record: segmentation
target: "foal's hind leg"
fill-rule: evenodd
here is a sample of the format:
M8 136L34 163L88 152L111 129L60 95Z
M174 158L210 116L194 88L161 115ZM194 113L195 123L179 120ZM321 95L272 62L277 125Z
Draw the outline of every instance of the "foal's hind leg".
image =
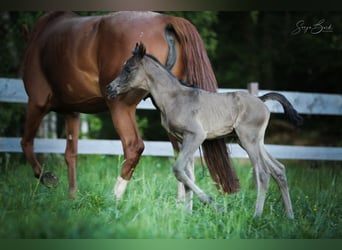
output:
M283 165L275 159L265 150L265 157L268 164L272 176L275 180L279 187L281 192L284 205L287 215L289 218L293 219L294 217L290 196L288 188L286 174L284 165Z
M265 158L262 152L263 142L263 137L259 134L260 135L255 135L249 132L254 130L244 129L235 129L239 137L240 142L242 146L247 152L253 166L253 167L257 189L257 198L255 208L254 217L259 216L262 214L264 206L267 191L269 185L270 173L264 158Z
M259 136L253 138L262 138L262 139L255 139L255 141L248 139L253 137L247 133L253 130L244 130L245 133L240 133L239 138L242 145L247 152L254 168L255 176L258 192L257 199L254 216L258 216L262 214L263 209L267 190L269 185L270 173L276 181L281 191L285 209L289 218L293 218L293 212L290 198L286 179L285 170L284 166L273 158L265 149L263 141L262 130L259 130Z
M79 128L80 118L79 113L71 113L65 115L66 135L66 142L65 159L68 169L69 196L69 197L73 199L76 198L77 187L76 180L76 166L77 162L78 144Z
M255 179L257 188L257 198L255 208L254 217L260 216L262 214L266 197L266 194L269 186L270 174L266 164L260 150L259 146L255 145L255 148L251 147L248 149L246 149L248 153L254 168Z
M21 142L21 146L26 158L31 165L34 173L35 177L40 179L41 183L49 187L58 185L58 180L56 176L51 172L47 172L43 173L42 168L35 155L34 150L34 138L38 130L42 120L46 113L45 107L42 107L34 103L29 100L27 107L26 115L26 119L24 127L24 133Z

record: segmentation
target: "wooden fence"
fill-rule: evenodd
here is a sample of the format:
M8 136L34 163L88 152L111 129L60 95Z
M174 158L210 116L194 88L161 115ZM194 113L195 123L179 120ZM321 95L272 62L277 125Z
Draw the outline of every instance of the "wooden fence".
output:
M322 115L342 115L342 95L334 94L301 93L297 92L289 92L277 91L282 94L285 95L294 106L301 114ZM279 159L323 160L342 160L342 147L336 147L299 146L287 145L266 145L266 147L273 156ZM110 155L123 154L120 140L101 140L79 139L79 154L106 154ZM26 103L28 99L23 87L22 81L17 79L0 78L0 102L19 103ZM64 153L65 147L65 139L59 139L37 138L35 141L35 152L40 153ZM145 150L143 155L160 156L173 156L173 150L169 142L157 141L145 141ZM20 138L16 138L0 137L0 152L22 152L20 145ZM238 158L248 158L247 154L241 147L236 144L228 144L227 147L233 157ZM276 113L283 113L281 105L273 100L266 103L271 112ZM251 93L261 95L271 91L267 90L258 90L257 84L253 83L248 86ZM144 109L151 110L155 109L150 100L148 99L138 104L138 109ZM219 89L219 92L224 92L235 91L238 89ZM0 112L7 112L4 110L0 110ZM196 155L199 156L199 151Z

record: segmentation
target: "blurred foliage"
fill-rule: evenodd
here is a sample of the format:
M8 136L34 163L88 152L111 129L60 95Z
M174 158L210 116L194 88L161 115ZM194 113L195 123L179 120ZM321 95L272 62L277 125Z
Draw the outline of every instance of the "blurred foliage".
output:
M87 137L91 138L102 139L117 139L118 135L115 130L112 122L111 117L109 112L100 112L102 113L87 115L87 119L89 127L89 131ZM136 115L136 119L140 135L144 136L145 132L149 125L148 124L148 119L146 116L142 116Z
M340 74L342 67L342 17L340 13L334 12L267 12L253 11L251 12L220 12L218 16L219 23L214 27L217 34L218 42L216 57L212 60L220 87L239 88L246 88L246 83L253 81L259 82L262 89L316 92L341 93L342 89ZM309 29L306 33L303 29L297 34L291 34L297 27L297 23L303 21L302 27L316 28L320 25L326 28L331 25L331 32L319 32L313 35Z
M186 18L195 25L203 39L218 81L221 88L245 88L248 82L260 82L260 89L336 93L342 93L341 77L342 65L342 15L338 12L285 12L245 11L241 12L197 11L176 12L166 12L164 13ZM30 29L43 12L0 12L0 77L10 77L19 78L22 58L25 46L25 39L22 32L22 28L25 23ZM0 135L21 136L25 109L21 105L0 103ZM139 127L145 139L157 139L166 138L166 134L161 127L159 114L155 112L138 110L138 121ZM101 113L89 117L89 136L96 138L118 138L115 134L109 113ZM314 34L309 30L305 32L304 28L312 28L320 24L328 29L330 24L330 32L321 32ZM106 12L77 12L81 15L98 15ZM65 125L62 119L59 115L59 136L63 135L61 127ZM291 34L302 20L302 30L296 34ZM329 125L336 123L332 121Z
M17 136L22 134L22 127L24 116L25 109L23 105L19 104L5 103L0 102L0 136L13 137Z
M0 12L0 33L1 37L0 42L0 77L16 77L20 76L21 61L22 59L25 47L25 37L23 31L23 26L31 27L35 23L37 19L42 13L40 12Z

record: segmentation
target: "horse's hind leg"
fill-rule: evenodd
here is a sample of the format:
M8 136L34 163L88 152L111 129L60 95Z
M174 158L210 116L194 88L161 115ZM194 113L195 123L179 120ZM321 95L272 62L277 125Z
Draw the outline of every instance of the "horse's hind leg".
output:
M42 173L42 168L34 152L34 137L35 137L40 125L43 118L46 114L46 110L35 103L29 101L27 107L26 115L26 119L24 127L24 133L21 142L21 146L26 158L31 165L34 173L35 177L40 179L41 183L49 187L53 186L57 186L58 182L57 177L53 173L49 172Z
M286 174L284 165L283 165L275 159L265 150L266 160L269 165L269 168L272 176L275 180L279 187L281 192L284 205L287 215L289 218L293 219L294 217L290 196L288 188Z
M80 119L79 113L69 113L65 115L66 135L66 142L65 159L68 169L69 196L70 198L74 199L76 196L77 189L76 178L76 166L77 162L78 144L79 129Z

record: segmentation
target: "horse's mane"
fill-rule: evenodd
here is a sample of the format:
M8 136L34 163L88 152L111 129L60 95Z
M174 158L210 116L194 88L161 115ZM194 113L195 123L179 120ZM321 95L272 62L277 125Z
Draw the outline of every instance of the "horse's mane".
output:
M29 34L26 50L24 56L22 67L22 70L29 61L32 55L32 46L38 38L46 26L52 21L62 16L77 16L77 14L72 12L58 11L54 11L56 12L49 12L44 15L40 17L36 24L34 26L32 30Z

